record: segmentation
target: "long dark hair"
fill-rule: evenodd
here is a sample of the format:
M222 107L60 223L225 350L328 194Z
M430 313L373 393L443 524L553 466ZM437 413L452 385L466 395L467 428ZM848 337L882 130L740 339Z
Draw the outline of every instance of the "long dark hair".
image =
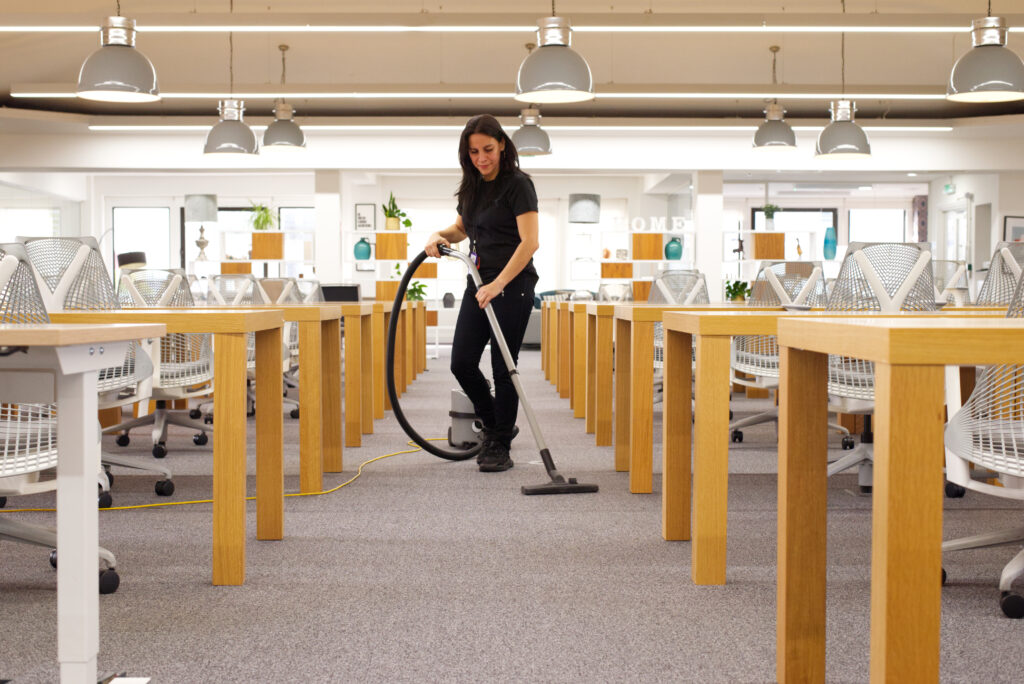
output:
M458 153L462 176L456 195L463 212L471 210L482 176L472 163L469 152L469 139L472 134L480 133L492 137L500 143L504 142L505 146L500 158L499 173L504 172L520 173L518 155L515 145L495 117L489 114L480 114L469 119L460 137Z

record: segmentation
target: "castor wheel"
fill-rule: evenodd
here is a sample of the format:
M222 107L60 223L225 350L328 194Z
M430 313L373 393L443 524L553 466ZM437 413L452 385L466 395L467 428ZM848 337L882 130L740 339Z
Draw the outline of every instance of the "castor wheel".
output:
M52 549L49 554L49 563L53 569L57 569L57 549Z
M856 444L854 438L848 435L842 437L841 444L841 448L844 450L851 450L855 448Z
M730 408L729 413L729 419L732 420L733 418L733 412Z
M155 492L158 496L162 496L166 497L170 496L174 493L175 487L173 481L169 480L160 480L155 483Z
M731 433L731 441L734 443L743 443L743 432L740 430L733 430Z
M154 445L152 449L152 455L156 458L164 458L167 454L167 449L165 443L161 442Z
M107 478L108 484L111 488L113 486L115 478L114 474L110 470L109 466L104 466L105 474Z
M295 408L290 411L290 417L294 419L298 419L300 416L300 412L299 408Z
M967 492L966 488L960 485L947 481L945 484L945 496L948 498L963 498Z
M99 594L112 594L118 589L120 580L117 572L113 569L99 571Z
M859 488L861 494L868 495L872 494L873 488L871 485L860 485Z
M128 433L124 433L117 436L115 442L118 446L125 447L130 444L130 437Z
M209 415L204 416L204 423L211 425L213 424L213 415L211 414L207 414Z
M205 432L201 432L193 435L193 443L198 446L204 445L208 443L209 439Z
M943 587L946 583L947 579L947 573L946 571L943 567L941 570L941 584Z
M112 495L108 492L101 492L98 497L98 507L102 509L110 508L112 505Z
M189 411L189 417L192 419L198 419L202 416L202 412L198 408L194 408Z
M7 501L7 497L0 497L0 508L4 508L6 505Z
M254 403L249 409L248 407L246 416L250 417L255 415L255 406Z
M1006 591L1001 593L1000 606L1004 614L1008 617L1014 619L1019 619L1024 618L1024 598L1020 595Z

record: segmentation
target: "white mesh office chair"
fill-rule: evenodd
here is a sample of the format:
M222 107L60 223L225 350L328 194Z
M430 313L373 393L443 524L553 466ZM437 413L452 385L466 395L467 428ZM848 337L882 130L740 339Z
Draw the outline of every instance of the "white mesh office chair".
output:
M850 243L839 274L829 295L826 309L832 311L876 311L887 313L902 311L936 311L929 246L925 243ZM865 415L865 429L859 446L828 466L829 476L859 466L858 482L862 492L871 492L873 457L870 447L870 414L874 406L874 364L864 360L830 354L828 364L829 375L828 386L830 410L840 413ZM843 437L843 449L853 449L853 437Z
M654 279L647 299L648 303L668 305L686 305L709 304L709 299L705 276L700 271L691 269L663 270ZM659 322L654 324L654 369L655 373L654 394L654 403L661 402L663 383L661 374L664 364L664 333L663 324ZM695 359L695 345L690 355Z
M953 415L945 430L947 480L964 488L1003 498L1024 501L1024 365L1003 365L983 368L979 374L974 390L962 408ZM999 580L1000 604L1005 615L1012 618L1024 618L1024 597L1011 591L1013 582L1024 575L1024 548L1003 569ZM1024 542L1024 525L1009 529L943 542L943 551L954 551ZM1019 282L1009 306L1007 318L1024 318L1024 289ZM1000 486L977 480L971 474L971 464L984 468L998 476Z
M153 455L158 458L166 456L167 426L174 425L191 428L198 431L193 437L193 443L201 446L208 442L207 432L212 432L214 427L199 420L199 412L195 408L187 414L167 409L167 402L210 395L212 389L213 369L212 334L170 333L160 339L159 349L154 344L151 358L154 366L152 398L157 401L154 414L145 415L105 429L104 434L121 433L116 442L122 446L128 445L130 430L143 425L152 424ZM194 305L188 282L183 269L123 269L118 287L118 299L125 308L186 308Z
M799 261L762 262L753 284L749 303L756 306L778 306L824 308L827 302L822 266L819 262ZM753 336L737 336L733 338L731 367L733 374L732 383L760 389L777 389L779 385L779 350L776 335L757 335ZM730 424L730 435L732 442L743 442L743 434L741 428L778 420L778 408L774 406L771 410L743 418ZM833 428L848 433L843 427L829 424ZM735 374L740 373L750 377L741 377Z
M933 276L936 300L940 302L952 303L958 306L970 305L972 299L966 261L933 260Z
M1024 265L1024 243L1018 242L999 242L995 247L988 271L979 292L976 304L980 306L1000 306L1009 304L1013 296Z
M40 473L55 469L58 461L57 440L57 405L45 403L0 403L0 506L5 505L8 497L51 491L56 487L56 479L40 480ZM20 324L47 323L49 319L23 244L0 244L0 324ZM26 523L5 515L0 517L0 538L55 549L58 543L55 529ZM99 581L100 593L113 593L120 582L116 571L116 559L109 550L99 547L98 556L104 569L100 571ZM56 564L56 554L51 550L50 565Z
M597 301L604 302L620 302L633 301L633 293L631 283L608 283L600 284L597 295Z
M324 293L319 280L310 278L300 278L296 280L298 288L302 298L303 303L321 303L325 301Z
M43 237L23 239L40 294L48 313L79 310L116 310L121 308L95 239L91 237ZM100 370L98 382L98 405L100 409L112 409L139 402L148 402L151 393L153 366L148 353L137 341L132 341L121 365ZM157 495L168 496L175 491L171 473L166 467L151 463L143 463L136 459L102 452L101 461L105 469L108 487L112 476L108 469L113 465L156 473L163 477L154 484Z

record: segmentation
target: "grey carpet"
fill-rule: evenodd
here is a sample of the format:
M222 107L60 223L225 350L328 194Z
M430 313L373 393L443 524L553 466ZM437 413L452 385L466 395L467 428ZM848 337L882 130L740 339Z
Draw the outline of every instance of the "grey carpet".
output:
M243 587L213 587L209 583L211 507L206 505L102 513L101 542L117 554L122 585L116 594L101 597L100 668L164 682L337 681L610 681L765 682L775 679L775 425L746 428L744 443L732 446L730 470L728 585L698 588L690 581L689 544L660 539L660 458L655 454L655 495L629 495L626 474L612 472L612 448L599 448L539 371L540 352L523 351L521 365L526 388L560 471L601 486L599 494L524 498L519 486L546 481L524 419L513 451L516 467L507 473L480 474L472 462L448 463L419 451L368 465L361 479L331 495L287 499L285 541L257 542L253 504L249 504L247 580ZM1024 622L1007 620L998 609L997 573L1016 550L1005 548L958 553L944 561L951 578L943 592L942 681L1020 681L1015 655L1024 641ZM827 673L829 681L859 682L868 679L870 499L855 494L855 476L843 475L831 480ZM55 578L42 549L0 541L0 608L3 618L0 676L24 684L56 681ZM412 385L402 404L424 434L442 436L447 423L448 392L454 383L441 357ZM971 533L1020 523L1024 507L974 493L961 501L947 501L946 535ZM166 462L175 473L178 502L210 496L210 447L194 447L187 431L175 431ZM406 439L389 414L359 448L345 450L345 474L326 476L327 486L346 480L365 459L406 448ZM115 504L151 503L153 477L117 470ZM297 422L285 417L286 489L297 490ZM146 435L141 430L123 452L150 458ZM765 402L742 400L733 405L739 414L763 408ZM39 495L13 504L48 504L53 495ZM17 514L22 519L47 522L53 514Z

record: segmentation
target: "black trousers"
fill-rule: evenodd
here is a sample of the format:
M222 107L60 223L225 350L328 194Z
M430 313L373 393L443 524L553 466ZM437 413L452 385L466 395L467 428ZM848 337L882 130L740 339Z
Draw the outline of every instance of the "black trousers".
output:
M493 340L485 309L480 309L475 297L476 287L469 278L463 297L453 338L451 371L474 406L474 410L491 437L510 446L518 411L519 399L499 347ZM503 293L490 302L512 357L516 364L534 302L534 289L537 277L530 273L523 273L506 286ZM483 349L491 341L491 366L494 384L494 397L480 368Z

